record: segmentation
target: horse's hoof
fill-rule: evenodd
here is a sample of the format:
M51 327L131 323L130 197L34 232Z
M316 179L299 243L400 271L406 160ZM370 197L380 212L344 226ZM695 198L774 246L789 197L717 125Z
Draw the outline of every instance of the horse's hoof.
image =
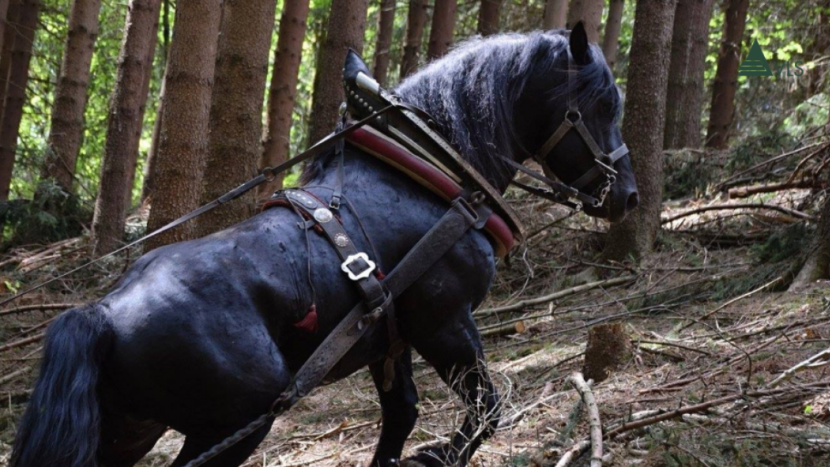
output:
M444 467L445 463L441 462L435 454L431 454L428 450L420 452L414 456L401 460L401 467Z

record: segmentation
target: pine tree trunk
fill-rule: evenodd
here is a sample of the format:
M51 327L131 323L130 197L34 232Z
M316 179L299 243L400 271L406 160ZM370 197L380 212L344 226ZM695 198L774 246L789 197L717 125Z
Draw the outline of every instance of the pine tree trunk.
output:
M39 0L25 0L21 3L19 19L16 24L17 33L11 51L11 59L2 122L0 126L0 201L8 199L16 152L20 124L23 114L32 48L38 23L38 18L41 5Z
M229 0L225 4L218 50L209 126L209 155L203 181L202 204L208 203L256 175L262 151L262 115L272 33L274 24L276 0ZM250 217L254 212L256 199L253 191L232 202L213 210L197 219L197 235L201 237L230 226Z
M547 0L545 6L543 22L543 30L549 30L565 28L567 22L568 0Z
M381 7L375 52L373 73L374 77L382 86L386 86L390 57L390 51L392 43L392 38L394 30L394 24L396 4L396 0L381 0Z
M796 291L818 280L825 279L830 279L830 196L826 196L820 215L816 232L815 232L811 247L807 252L807 259L789 289L792 291Z
M309 142L314 143L332 132L338 118L339 107L344 98L342 82L342 70L347 52L350 47L358 53L362 53L368 4L368 0L333 0L329 16L326 35L321 47L314 86L312 108L309 127Z
M700 89L695 93L690 92L690 87L696 85L695 78L702 69L704 63L695 63L695 59L700 59L699 52L696 48L702 28L700 23L705 19L708 26L708 16L704 12L710 4L707 0L679 0L674 21L671 58L667 96L667 102L676 103L667 107L666 121L664 139L664 149L676 149L686 147L686 142L700 138L693 138L685 132L689 130L687 123L693 110L687 107L686 99L700 94ZM701 120L699 111L696 120ZM700 110L700 103L696 106ZM705 60L705 55L701 58Z
M147 61L148 67L145 73L145 77L140 95L142 96L138 117L139 124L136 128L136 141L140 143L144 127L144 121L151 83L154 69L153 65L156 54L156 50L158 43L159 20L157 15L156 21L153 26L153 37L151 46L148 51ZM135 144L135 149L131 154L128 160L127 183L127 188L125 191L125 209L129 212L132 206L132 197L135 186L135 179L138 162L140 155L139 144ZM161 4L163 0L159 0Z
M610 0L609 12L605 27L602 48L605 59L610 69L613 71L617 59L618 45L624 7L624 0Z
M735 107L734 99L737 89L737 82L738 70L741 58L741 49L748 7L749 0L725 0L725 7L724 30L719 55L716 75L712 89L712 101L707 136L706 147L720 149L726 148L732 126Z
M480 35L485 36L495 34L499 32L499 19L502 1L503 0L481 0L477 30Z
M583 22L585 28L590 42L595 43L599 42L602 15L604 0L570 0L567 15L567 29L572 29L579 21Z
M60 74L55 92L48 143L48 150L42 177L54 179L67 193L71 193L76 160L82 144L84 129L84 113L87 100L87 89L89 82L91 61L95 43L99 30L99 14L102 0L74 0L70 11L68 31Z
M10 3L12 3L12 0L0 0L0 50L2 50L5 42L4 41L5 36L6 24L8 22L9 18L8 14Z
M153 169L153 202L147 227L148 231L155 230L198 207L201 194L204 167L207 161L209 116L213 86L219 28L222 6L222 0L178 0L165 82L164 110L162 118L160 142ZM195 238L195 225L191 222L153 238L144 245L146 251L174 242Z
M153 187L154 166L158 150L161 132L161 125L164 108L164 99L166 87L166 81L163 77L159 93L155 122L153 122L153 129L151 137L151 145L145 162L143 182L140 201L143 204L152 197ZM168 44L166 58L164 76L167 75L169 64L169 46Z
M127 207L125 199L132 190L130 166L134 167L134 160L137 155L143 116L143 108L146 103L149 79L152 69L152 60L157 40L157 31L161 0L131 0L125 23L125 31L119 55L115 88L110 103L105 151L102 163L101 176L92 225L93 248L96 254L105 254L117 248L122 240Z
M0 54L0 113L2 113L4 106L6 93L8 89L8 81L12 58L12 49L16 34L16 27L5 27L3 34L3 45ZM19 20L22 0L10 0L4 25L16 25Z
M305 35L307 19L309 11L309 0L293 0L285 3L280 22L278 41L270 86L267 117L267 134L263 144L263 155L260 163L260 167L275 166L287 161L290 150L290 133L295 102L298 77L302 56L302 47ZM260 189L260 194L266 196L282 188L284 174L280 174L274 181L266 183Z
M400 80L402 80L417 70L419 66L419 60L423 34L427 19L428 0L409 0L409 7L407 25L406 41L400 68Z
M428 60L434 60L441 57L446 54L453 41L453 36L456 23L457 4L457 0L435 0L433 11L427 54Z
M607 235L604 256L608 259L623 261L632 256L637 259L651 251L655 237L660 227L660 216L662 196L663 170L662 147L667 85L671 51L672 27L675 12L676 0L639 0L636 6L622 133L631 153L631 161L636 178L641 201L639 207L628 215L624 221L611 226Z
M687 77L687 82L681 102L686 111L682 114L680 119L681 137L678 142L682 147L699 148L701 144L701 124L703 108L704 88L704 76L706 68L706 57L709 46L709 25L713 8L713 0L699 0L702 4L692 34L692 47L689 59L690 64Z

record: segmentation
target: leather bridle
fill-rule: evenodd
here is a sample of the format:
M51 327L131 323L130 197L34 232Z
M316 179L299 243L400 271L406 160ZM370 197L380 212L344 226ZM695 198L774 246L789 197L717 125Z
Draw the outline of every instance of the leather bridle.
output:
M585 125L574 95L576 70L569 52L568 81L568 106L563 121L542 146L532 156L535 161L540 164L546 174L553 174L547 162L547 158L569 131L575 130L594 156L594 166L570 184L554 180L531 169L509 158L503 158L513 167L547 185L551 190L535 187L512 180L512 184L533 194L579 209L585 204L595 207L601 207L616 180L617 172L613 167L615 162L629 154L627 146L623 144L608 154L602 150ZM602 175L606 178L593 193L587 194L580 190ZM570 201L574 197L578 202Z

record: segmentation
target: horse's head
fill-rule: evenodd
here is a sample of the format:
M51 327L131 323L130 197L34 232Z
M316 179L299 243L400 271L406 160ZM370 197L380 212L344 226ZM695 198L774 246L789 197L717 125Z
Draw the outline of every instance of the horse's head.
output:
M624 146L617 121L621 110L620 95L610 71L599 48L589 43L583 24L579 22L571 32L568 40L567 51L555 48L543 47L535 50L540 55L531 59L535 63L530 68L530 73L514 106L514 130L519 148L514 153L517 158L535 157L549 177L553 176L600 201L603 188L613 181L603 203L599 206L583 203L584 210L590 216L610 219L613 223L620 221L638 205L639 199L636 183L627 151ZM602 166L614 167L611 171Z

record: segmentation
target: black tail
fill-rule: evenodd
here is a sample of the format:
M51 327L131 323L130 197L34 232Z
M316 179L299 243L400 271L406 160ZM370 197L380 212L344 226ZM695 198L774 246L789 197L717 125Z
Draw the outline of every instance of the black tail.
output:
M101 362L112 341L112 331L108 320L96 305L89 305L67 312L52 324L48 330L41 370L29 405L20 423L14 444L10 467L95 467L98 444L100 437L100 421L97 391Z

